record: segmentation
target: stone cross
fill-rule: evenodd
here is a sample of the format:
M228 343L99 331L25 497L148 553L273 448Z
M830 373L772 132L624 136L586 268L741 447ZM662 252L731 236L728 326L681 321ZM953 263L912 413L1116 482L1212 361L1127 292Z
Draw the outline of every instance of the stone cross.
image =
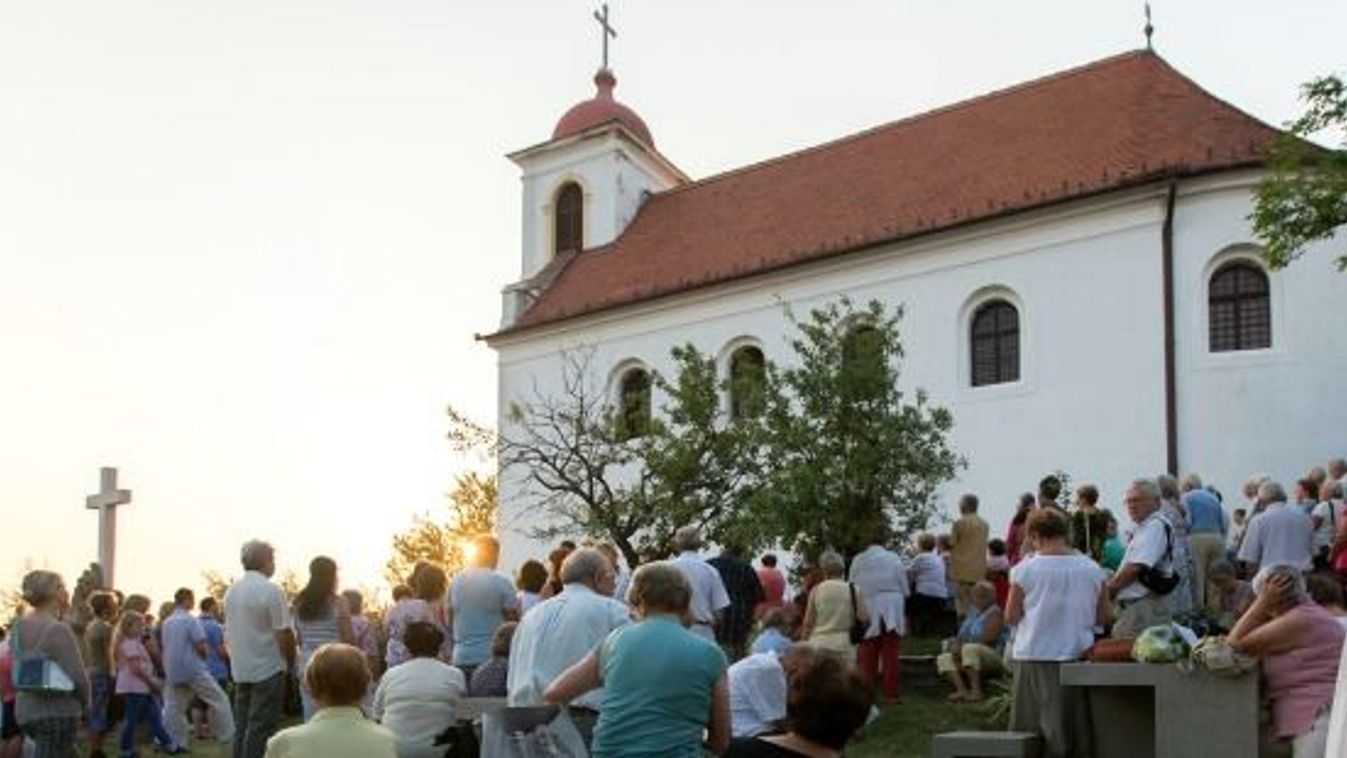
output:
M594 11L592 16L600 23L602 31L601 35L602 41L602 70L608 70L609 46L609 38L617 38L617 33L613 27L609 24L609 15L608 6L606 3L602 5L602 12Z
M107 588L115 587L114 578L116 535L116 507L131 502L131 490L117 489L117 469L112 467L102 467L101 472L100 491L86 497L86 508L99 511L98 559L103 571L103 581Z

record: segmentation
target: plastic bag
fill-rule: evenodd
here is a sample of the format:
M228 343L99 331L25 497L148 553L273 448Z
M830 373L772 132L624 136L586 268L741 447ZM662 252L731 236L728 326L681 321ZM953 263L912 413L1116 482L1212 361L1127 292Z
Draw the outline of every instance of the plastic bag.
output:
M555 705L532 707L510 707L490 710L483 713L481 746L483 755L492 758L588 758L589 753L579 732L564 711Z
M1188 654L1188 647L1178 632L1172 625L1167 625L1149 627L1140 634L1133 645L1132 656L1137 661L1152 663L1173 663L1185 659Z
M1192 659L1194 663L1214 673L1231 676L1238 676L1253 669L1258 661L1254 658L1234 651L1224 636L1209 636L1202 639L1192 651Z

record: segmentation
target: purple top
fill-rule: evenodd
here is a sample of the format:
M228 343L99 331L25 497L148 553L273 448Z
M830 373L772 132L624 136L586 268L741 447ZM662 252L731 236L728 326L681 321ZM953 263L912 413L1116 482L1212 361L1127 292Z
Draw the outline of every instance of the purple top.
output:
M1335 617L1315 603L1302 603L1286 613L1308 616L1309 630L1299 646L1289 651L1265 656L1261 661L1272 707L1273 724L1278 738L1291 738L1308 732L1322 708L1329 707L1333 702L1339 663L1345 632Z
M145 677L152 676L152 664L148 653L143 643L138 640L127 638L119 643L116 653L116 666L117 672L115 690L116 694L149 694L152 690Z

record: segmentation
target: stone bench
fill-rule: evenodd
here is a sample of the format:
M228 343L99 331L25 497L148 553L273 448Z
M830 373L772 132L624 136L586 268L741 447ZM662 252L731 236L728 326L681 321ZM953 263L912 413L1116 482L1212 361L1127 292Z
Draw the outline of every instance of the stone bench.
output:
M1041 753L1041 739L1037 734L1022 732L990 732L958 731L940 734L935 737L933 743L933 757L938 758L981 758L986 757L1037 758Z
M455 709L455 716L458 721L476 721L487 711L506 707L507 699L503 697L469 697L459 699Z

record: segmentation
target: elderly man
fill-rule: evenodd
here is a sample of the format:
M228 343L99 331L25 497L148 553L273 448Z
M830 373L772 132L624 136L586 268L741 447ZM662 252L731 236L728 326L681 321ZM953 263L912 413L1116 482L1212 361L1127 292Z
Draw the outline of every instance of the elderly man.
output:
M612 631L629 623L629 608L611 596L616 577L612 564L602 552L591 548L582 548L570 554L562 564L560 575L565 591L534 607L518 624L511 646L507 685L509 706L534 706L544 704L543 694L553 680L596 648ZM589 744L603 699L603 689L596 689L578 697L570 703L570 716Z
M804 664L815 657L813 650L808 645L796 645L784 653L765 652L751 655L730 666L727 672L732 737L745 738L786 730L787 703L790 677Z
M697 635L714 642L716 638L715 629L731 601L719 572L711 565L699 557L698 552L702 545L701 533L696 526L685 526L675 531L674 542L678 555L671 563L686 577L692 592L690 611L692 617L690 630Z
M190 726L186 715L195 698L206 704L213 735L218 741L227 742L233 738L234 721L228 698L209 671L207 660L209 651L207 635L201 621L191 615L195 602L194 594L190 589L182 588L175 593L173 611L161 626L165 686L163 704L164 724L175 744L188 745Z
M1199 607L1205 607L1206 603L1208 568L1212 562L1225 558L1229 522L1220 502L1213 493L1203 487L1200 477L1196 474L1191 473L1183 478L1181 503L1188 516L1190 527L1190 542L1194 568L1195 592Z
M1261 512L1250 520L1238 557L1248 568L1249 576L1256 575L1260 566L1289 565L1305 571L1311 569L1313 552L1313 526L1310 516L1300 509L1287 504L1287 496L1283 486L1273 480L1264 483L1258 488L1257 499Z
M1347 487L1347 458L1338 457L1330 460L1327 464L1327 475L1328 481L1336 482Z
M225 638L230 654L231 673L235 682L234 714L237 722L233 748L233 758L262 758L266 750L267 742L275 733L281 716L286 672L293 666L295 655L295 638L291 629L287 601L283 591L269 579L276 572L273 546L254 539L243 545L240 556L245 575L230 587L225 596Z
M951 536L950 578L955 582L956 611L961 618L966 615L972 606L971 590L974 585L986 578L989 525L977 514L979 502L975 494L965 494L959 499L960 518L952 525Z
M1161 491L1155 480L1137 479L1126 491L1124 502L1129 515L1138 526L1125 552L1122 565L1107 585L1109 594L1116 602L1117 614L1112 633L1114 637L1136 637L1147 627L1168 623L1172 616L1169 595L1178 584L1172 563L1174 534L1173 528L1160 513Z

